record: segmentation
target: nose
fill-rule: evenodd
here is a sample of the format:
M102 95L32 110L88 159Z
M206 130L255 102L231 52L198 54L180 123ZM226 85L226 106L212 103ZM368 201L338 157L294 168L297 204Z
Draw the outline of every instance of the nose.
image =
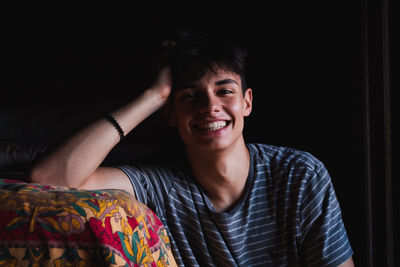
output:
M220 104L219 100L214 96L209 94L207 94L202 97L203 98L200 104L200 113L205 114L210 114L217 113L219 112L221 107Z

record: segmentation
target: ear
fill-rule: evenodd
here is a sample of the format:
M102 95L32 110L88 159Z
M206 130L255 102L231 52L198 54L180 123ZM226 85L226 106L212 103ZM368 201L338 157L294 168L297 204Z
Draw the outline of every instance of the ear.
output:
M245 91L244 96L244 100L243 113L245 117L249 116L251 114L252 108L252 100L253 102L252 90L253 89L249 88Z

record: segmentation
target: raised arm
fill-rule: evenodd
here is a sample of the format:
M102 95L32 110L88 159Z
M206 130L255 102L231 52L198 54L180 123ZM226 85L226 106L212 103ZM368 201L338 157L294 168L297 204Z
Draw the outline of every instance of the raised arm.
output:
M67 140L35 165L32 170L30 176L31 181L39 183L62 185L79 188L87 188L91 189L100 188L117 188L132 191L129 181L120 170L113 168L103 168L99 167L107 155L120 139L119 133L110 122L105 119L99 119L94 122ZM117 120L125 134L129 133L134 128L154 112L164 105L170 93L171 89L170 73L168 68L163 68L160 73L156 83L131 102L115 111L111 115Z

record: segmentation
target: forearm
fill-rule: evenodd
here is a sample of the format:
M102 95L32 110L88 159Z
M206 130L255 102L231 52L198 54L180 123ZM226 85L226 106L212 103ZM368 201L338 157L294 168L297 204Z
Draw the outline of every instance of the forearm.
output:
M94 173L111 150L119 141L120 137L117 131L112 124L105 119L100 118L70 138L35 165L31 173L31 181L41 183L65 185L73 187L78 187L85 183L86 179ZM113 116L118 122L126 135L141 122L158 109L164 104L166 98L161 95L155 90L147 90L135 100L112 113Z

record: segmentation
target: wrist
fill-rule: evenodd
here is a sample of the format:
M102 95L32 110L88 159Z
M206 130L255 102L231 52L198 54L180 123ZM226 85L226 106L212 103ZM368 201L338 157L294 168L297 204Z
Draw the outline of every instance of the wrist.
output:
M147 90L144 93L144 97L151 99L155 103L164 104L167 100L170 94L171 90L170 86L164 85L160 85L162 86L155 86L151 87Z
M104 116L107 121L111 123L118 132L118 133L120 136L120 141L122 141L125 136L125 134L117 120L109 113L106 113Z
M158 79L157 79L150 89L155 92L157 92L161 100L167 100L167 99L171 92L171 84L172 84L171 80L171 76L170 69L166 67L159 72Z

